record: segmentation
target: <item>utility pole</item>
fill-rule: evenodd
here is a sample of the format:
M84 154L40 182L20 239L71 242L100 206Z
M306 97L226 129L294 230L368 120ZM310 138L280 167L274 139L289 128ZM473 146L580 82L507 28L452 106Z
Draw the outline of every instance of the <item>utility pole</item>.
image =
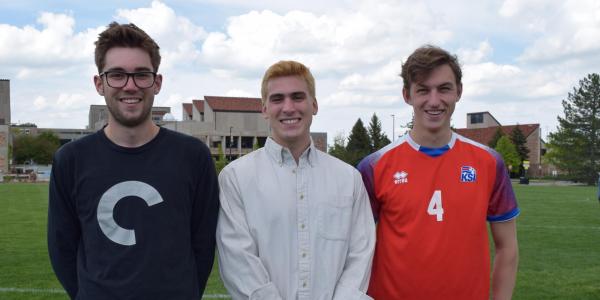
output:
M393 121L392 136L392 144L395 140L395 116L396 115L392 114L391 115Z
M232 155L231 151L233 142L232 137L232 130L233 126L230 126L229 129L230 136L229 145L228 144L229 148L229 160L232 161L233 159L232 160Z

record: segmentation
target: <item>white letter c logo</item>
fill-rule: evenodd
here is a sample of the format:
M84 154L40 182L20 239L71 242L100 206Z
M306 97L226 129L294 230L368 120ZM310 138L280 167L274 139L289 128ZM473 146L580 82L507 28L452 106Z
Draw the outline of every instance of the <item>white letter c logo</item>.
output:
M102 196L99 202L97 210L97 218L102 232L111 240L116 243L127 246L136 245L135 231L132 229L125 229L118 225L114 220L113 211L118 201L125 197L132 196L138 197L145 201L149 207L164 201L156 189L145 183L138 181L126 181L117 184L108 189Z

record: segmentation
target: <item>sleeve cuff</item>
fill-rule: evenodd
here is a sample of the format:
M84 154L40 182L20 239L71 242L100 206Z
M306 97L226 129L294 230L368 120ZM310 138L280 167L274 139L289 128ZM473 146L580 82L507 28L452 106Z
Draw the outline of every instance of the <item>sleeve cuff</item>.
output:
M249 299L250 300L282 300L281 296L280 296L278 291L274 284L270 282L265 285L251 292Z
M516 206L514 209L502 215L496 216L489 216L487 217L487 221L492 223L495 222L505 222L517 217L520 213L520 209Z
M372 298L365 293L357 289L353 289L342 287L338 285L338 287L336 287L335 294L333 298L333 300L373 300L373 298Z

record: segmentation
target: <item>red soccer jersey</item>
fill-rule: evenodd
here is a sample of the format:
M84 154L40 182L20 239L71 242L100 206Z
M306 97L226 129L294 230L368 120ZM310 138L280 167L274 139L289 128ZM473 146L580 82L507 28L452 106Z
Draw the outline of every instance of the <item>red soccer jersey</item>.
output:
M509 220L517 216L519 211L506 169L499 154L488 148L454 133L446 151L435 154L427 154L407 135L396 142L365 158L358 167L361 172L372 202L373 211L377 220L377 241L368 294L375 299L489 299L490 265L488 237L486 220L492 222Z

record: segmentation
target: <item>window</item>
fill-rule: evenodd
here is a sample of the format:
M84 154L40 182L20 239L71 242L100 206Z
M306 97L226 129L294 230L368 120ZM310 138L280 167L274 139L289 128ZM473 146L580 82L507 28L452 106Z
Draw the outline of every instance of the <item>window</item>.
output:
M475 114L470 114L470 123L472 124L476 124L483 123L483 113L477 113Z

